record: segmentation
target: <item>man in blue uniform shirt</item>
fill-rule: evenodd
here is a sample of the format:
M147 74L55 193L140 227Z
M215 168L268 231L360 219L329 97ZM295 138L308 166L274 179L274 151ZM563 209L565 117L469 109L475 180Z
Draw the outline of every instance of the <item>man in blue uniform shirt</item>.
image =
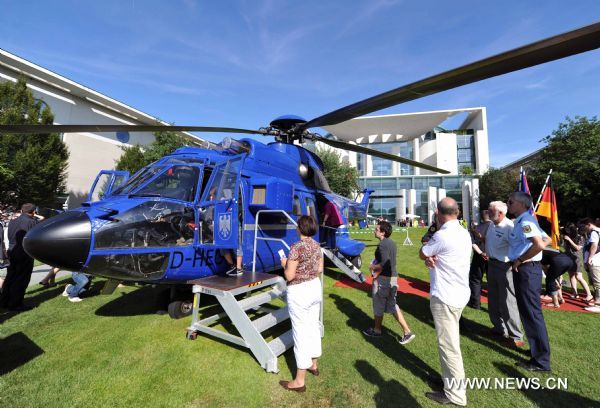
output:
M550 371L550 351L548 334L542 312L540 299L542 276L541 260L544 247L550 242L547 236L540 228L535 217L528 212L532 206L532 200L529 194L522 192L511 193L507 203L509 212L517 217L514 223L514 228L509 237L509 248L508 257L512 263L513 277L517 303L523 326L529 342L531 357L529 361L516 363L517 365L530 371Z

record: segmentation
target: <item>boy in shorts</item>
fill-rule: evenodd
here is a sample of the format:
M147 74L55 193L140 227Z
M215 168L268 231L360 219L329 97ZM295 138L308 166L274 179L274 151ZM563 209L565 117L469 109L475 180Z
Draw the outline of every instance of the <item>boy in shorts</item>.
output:
M398 290L396 264L396 254L397 250L395 242L390 239L392 228L391 224L386 221L379 221L375 229L375 236L380 242L375 252L375 259L370 266L370 270L373 276L373 287L372 292L374 319L374 327L363 330L363 334L370 337L380 337L382 334L382 326L383 316L386 312L392 314L402 327L404 335L399 341L400 344L406 344L413 340L416 336L410 330L399 307L396 305L396 295Z

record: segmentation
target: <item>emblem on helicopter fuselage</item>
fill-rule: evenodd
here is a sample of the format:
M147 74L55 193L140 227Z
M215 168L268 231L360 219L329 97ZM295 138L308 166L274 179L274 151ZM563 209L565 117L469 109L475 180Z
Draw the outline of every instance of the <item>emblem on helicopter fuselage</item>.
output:
M219 214L218 231L219 237L224 240L226 240L230 238L232 227L232 219L230 213Z

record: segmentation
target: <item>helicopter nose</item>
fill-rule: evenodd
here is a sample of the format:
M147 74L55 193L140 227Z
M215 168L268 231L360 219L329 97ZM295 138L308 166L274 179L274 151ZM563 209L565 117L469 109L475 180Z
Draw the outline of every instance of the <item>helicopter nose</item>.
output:
M23 247L28 254L37 260L62 269L73 271L78 271L82 269L87 259L90 248L91 236L91 221L85 212L64 212L41 223L29 231L23 239Z

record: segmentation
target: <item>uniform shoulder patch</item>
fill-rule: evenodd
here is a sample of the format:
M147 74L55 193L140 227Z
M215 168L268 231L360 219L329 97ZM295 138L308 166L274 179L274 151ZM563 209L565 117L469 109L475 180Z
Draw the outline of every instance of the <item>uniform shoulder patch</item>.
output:
M524 233L529 233L533 230L532 229L530 225L524 225L523 228L522 227Z

